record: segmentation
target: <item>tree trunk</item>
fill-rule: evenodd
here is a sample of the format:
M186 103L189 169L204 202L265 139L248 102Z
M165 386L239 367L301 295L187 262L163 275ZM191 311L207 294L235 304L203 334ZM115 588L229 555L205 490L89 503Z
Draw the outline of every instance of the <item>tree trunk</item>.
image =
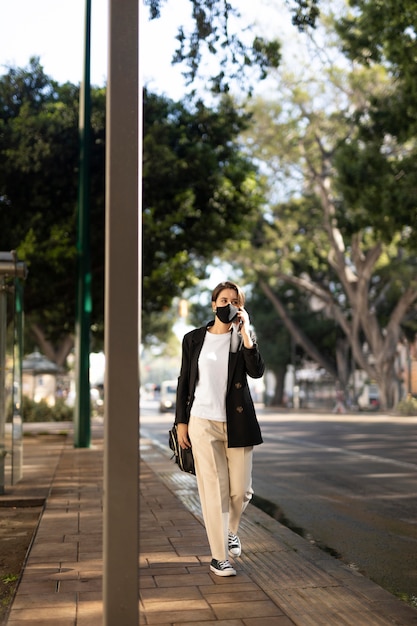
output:
M265 295L271 302L283 321L287 329L295 340L315 362L319 363L331 376L337 378L337 373L332 363L322 355L313 343L294 322L287 312L285 308L280 300L265 281L261 279L260 282L260 286Z
M65 335L59 345L54 346L51 341L47 339L41 327L38 324L34 323L30 325L30 329L35 338L41 352L51 361L60 367L64 367L67 358L74 346L74 339L72 335Z
M270 404L273 406L284 406L284 389L285 377L287 369L287 366L283 364L283 365L275 367L273 371L275 378L276 383L275 385L274 394Z

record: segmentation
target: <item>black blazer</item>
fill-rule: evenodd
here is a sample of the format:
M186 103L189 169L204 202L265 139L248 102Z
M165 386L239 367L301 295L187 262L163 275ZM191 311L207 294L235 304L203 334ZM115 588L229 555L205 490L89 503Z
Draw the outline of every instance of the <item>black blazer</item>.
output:
M228 441L228 447L243 447L255 445L262 443L262 438L247 380L247 375L253 378L260 378L264 372L264 364L254 337L254 346L249 349L244 347L242 338L239 334L237 350L229 353L228 378L226 396L226 414ZM183 339L182 350L182 361L177 390L175 422L188 424L199 374L198 369L198 360L207 330L206 326L194 330L186 334Z

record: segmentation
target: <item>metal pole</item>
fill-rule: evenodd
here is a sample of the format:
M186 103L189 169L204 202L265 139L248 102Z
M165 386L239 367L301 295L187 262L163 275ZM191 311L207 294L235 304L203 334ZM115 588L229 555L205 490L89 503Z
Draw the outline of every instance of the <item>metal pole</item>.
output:
M13 486L23 478L23 401L22 378L23 344L23 284L19 278L15 278L14 283L15 312L14 329L14 342L13 349L14 353L13 366L13 382L12 405L13 409L12 420L12 472L11 481Z
M6 453L5 446L5 424L6 420L5 383L6 351L7 310L7 294L4 277L0 276L0 495L5 493L5 457Z
M79 143L80 147L79 164L78 226L77 241L77 282L76 335L76 396L74 418L74 441L75 447L90 447L90 416L91 415L89 369L91 302L90 232L90 123L91 111L90 78L91 20L91 0L86 0L85 27L84 76L80 90L79 123Z
M107 94L106 137L106 262L105 285L105 353L106 357L105 386L104 488L103 579L104 625L137 626L139 622L138 609L138 504L139 410L139 253L139 119L138 40L139 3L135 0L109 0L109 56Z

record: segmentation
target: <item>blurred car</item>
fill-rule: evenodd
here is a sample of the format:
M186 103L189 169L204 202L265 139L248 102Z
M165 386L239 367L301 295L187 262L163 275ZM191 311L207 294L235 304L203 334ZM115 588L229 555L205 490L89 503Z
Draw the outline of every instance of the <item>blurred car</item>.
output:
M160 396L160 412L174 411L176 402L177 380L166 380L161 383Z

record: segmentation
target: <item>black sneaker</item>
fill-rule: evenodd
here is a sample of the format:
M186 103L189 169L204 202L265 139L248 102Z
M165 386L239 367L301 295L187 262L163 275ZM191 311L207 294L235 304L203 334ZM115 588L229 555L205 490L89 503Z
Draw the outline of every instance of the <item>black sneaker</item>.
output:
M210 570L216 574L216 575L225 577L226 576L235 576L237 571L233 568L228 560L220 561L212 559L210 566Z
M241 554L241 545L240 540L238 536L229 531L228 534L228 548L229 556L234 557L239 557Z

